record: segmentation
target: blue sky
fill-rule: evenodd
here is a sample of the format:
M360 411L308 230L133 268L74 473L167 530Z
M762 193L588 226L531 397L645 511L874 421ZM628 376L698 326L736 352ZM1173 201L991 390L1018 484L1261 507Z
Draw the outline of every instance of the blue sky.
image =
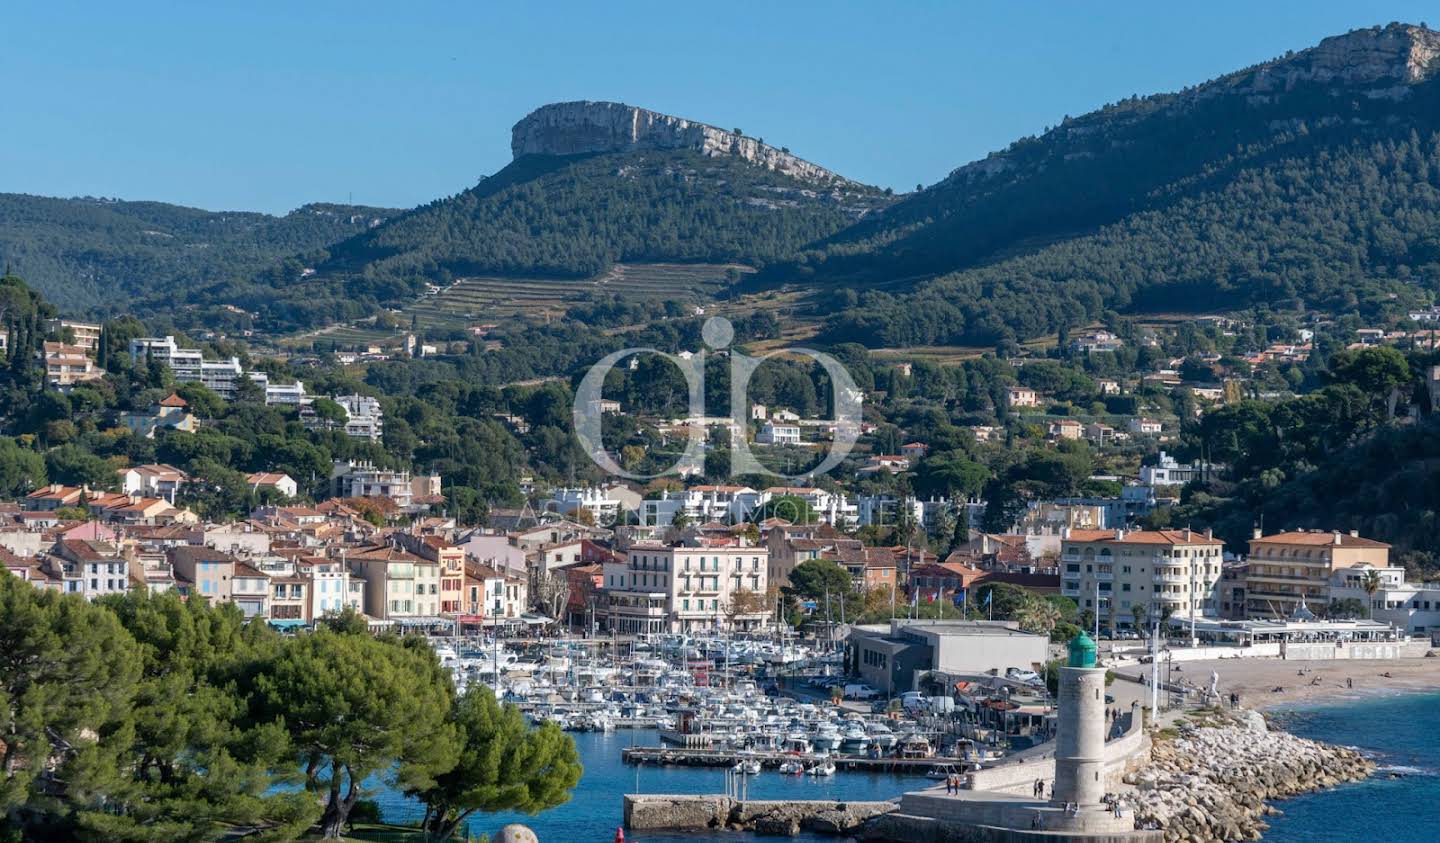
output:
M746 131L856 179L904 190L939 180L952 168L1073 115L1130 95L1173 90L1361 26L1428 19L1421 2L1000 3L878 2L579 3L401 2L93 2L8 0L0 10L3 139L0 143L0 191L162 200L208 208L282 212L314 200L408 207L460 191L509 162L509 127L539 104L572 99L614 99Z

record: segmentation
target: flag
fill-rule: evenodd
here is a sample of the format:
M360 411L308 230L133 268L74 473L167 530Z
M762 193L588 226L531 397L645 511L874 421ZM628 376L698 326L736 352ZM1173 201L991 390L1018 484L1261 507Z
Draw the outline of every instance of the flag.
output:
M988 607L990 605L993 592L993 588L992 590L987 590L984 601L984 605Z
M933 602L939 602L941 598L941 592L938 588L934 594Z

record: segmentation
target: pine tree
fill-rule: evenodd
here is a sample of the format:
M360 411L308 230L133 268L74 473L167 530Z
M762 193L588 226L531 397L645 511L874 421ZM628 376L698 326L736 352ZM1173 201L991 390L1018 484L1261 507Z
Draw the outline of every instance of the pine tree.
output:
M567 802L583 771L573 739L550 722L531 729L518 709L512 705L500 706L489 687L475 685L456 701L451 719L460 734L460 759L453 769L436 777L432 787L409 792L427 806L422 826L434 839L447 840L473 812L518 811L532 815Z

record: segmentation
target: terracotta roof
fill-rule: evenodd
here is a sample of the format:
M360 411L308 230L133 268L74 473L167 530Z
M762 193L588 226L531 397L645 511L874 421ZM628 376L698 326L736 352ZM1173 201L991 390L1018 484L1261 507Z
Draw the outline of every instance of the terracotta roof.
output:
M1201 532L1188 530L1134 531L1125 531L1122 537L1117 537L1119 533L1113 530L1072 530L1066 541L1081 542L1099 542L1123 544L1196 545L1223 545L1223 541L1217 538L1207 536Z
M1389 544L1341 532L1301 531L1289 531L1250 540L1252 544L1276 544L1318 546L1335 546L1355 548L1390 548Z
M177 407L182 408L188 406L188 402L178 396L178 394L173 393L159 402L159 406L166 407Z

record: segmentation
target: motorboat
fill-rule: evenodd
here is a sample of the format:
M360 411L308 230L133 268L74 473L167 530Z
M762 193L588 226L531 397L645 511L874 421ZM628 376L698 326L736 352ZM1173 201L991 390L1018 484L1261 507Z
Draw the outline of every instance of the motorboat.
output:
M762 766L759 760L755 759L746 759L736 764L733 768L736 771L748 776L758 776L761 772Z
M870 743L870 739L862 728L853 725L844 732L839 745L840 752L859 755L867 753Z
M927 778L939 780L945 780L952 776L959 775L961 771L954 766L956 765L946 764L933 766L925 774Z
M808 775L819 777L826 777L833 776L836 771L836 765L830 761L822 761L814 764L806 771Z
M779 773L783 775L801 775L805 773L805 767L803 763L797 760L790 760L782 763L779 768Z

